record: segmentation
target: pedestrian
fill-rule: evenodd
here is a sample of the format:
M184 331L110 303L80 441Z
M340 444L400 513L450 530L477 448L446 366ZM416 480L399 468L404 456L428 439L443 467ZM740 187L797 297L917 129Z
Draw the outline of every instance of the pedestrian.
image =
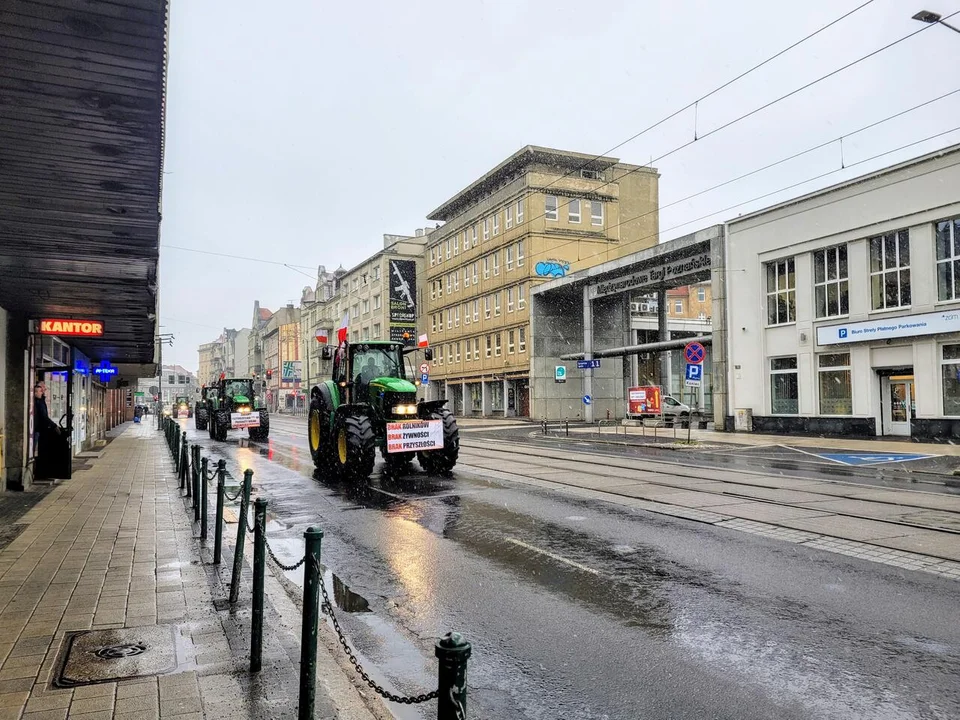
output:
M60 429L58 425L49 418L45 395L45 383L41 381L36 384L34 390L34 427L33 434L35 450L35 455L39 454L39 449L41 446L41 439L48 438L52 432L60 433Z

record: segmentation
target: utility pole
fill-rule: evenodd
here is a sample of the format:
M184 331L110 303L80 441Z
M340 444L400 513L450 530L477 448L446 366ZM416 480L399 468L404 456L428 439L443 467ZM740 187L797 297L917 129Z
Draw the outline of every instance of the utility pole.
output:
M172 346L175 336L171 333L163 333L155 335L158 346L158 400L155 407L157 414L157 430L161 429L162 425L162 406L163 402L162 385L163 374L162 353L162 348L164 344L168 344Z

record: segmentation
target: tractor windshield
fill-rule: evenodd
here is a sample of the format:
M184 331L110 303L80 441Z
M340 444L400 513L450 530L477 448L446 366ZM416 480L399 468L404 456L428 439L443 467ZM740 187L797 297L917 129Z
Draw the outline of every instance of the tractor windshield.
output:
M240 395L250 398L253 396L251 382L247 380L232 380L225 383L225 395L231 398Z
M391 377L405 379L405 370L399 350L394 346L377 346L362 346L354 352L353 365L355 375L359 376L362 383L369 383L372 379L382 377Z

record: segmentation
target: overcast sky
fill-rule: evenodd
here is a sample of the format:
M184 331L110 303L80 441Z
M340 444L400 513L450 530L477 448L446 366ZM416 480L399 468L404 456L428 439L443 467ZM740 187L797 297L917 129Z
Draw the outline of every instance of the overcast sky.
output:
M442 1L331 3L314 0L177 0L172 3L161 246L178 246L297 265L306 276L282 266L161 248L161 325L177 339L163 359L197 369L197 345L214 339L223 327L249 327L254 299L272 310L298 299L320 265L350 267L381 248L383 233L412 234L431 210L527 143L599 154L861 4L865 0L815 0L786 4L767 0L683 1L650 0L451 3ZM654 164L660 171L662 241L783 199L960 141L958 131L731 210L723 209L841 167L838 144L697 198L665 207L687 196L960 87L960 34L937 26ZM960 11L958 0L875 0L857 13L700 104L697 125L700 135L924 26L910 18L920 8L947 14ZM843 141L846 166L960 125L960 94ZM694 115L689 112L611 153L628 163L645 164L694 138Z

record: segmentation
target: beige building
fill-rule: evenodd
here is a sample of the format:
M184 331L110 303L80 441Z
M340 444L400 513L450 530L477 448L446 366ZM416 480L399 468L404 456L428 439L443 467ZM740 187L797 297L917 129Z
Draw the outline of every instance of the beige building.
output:
M658 174L656 169L623 164L618 159L526 146L432 212L428 218L445 224L429 235L421 320L435 353L427 392L428 398L446 397L455 414L528 415L531 330L529 315L530 288L543 281L621 257L658 243Z
M272 314L261 334L264 371L266 378L266 401L268 409L273 412L292 411L305 405L302 383L302 365L300 359L300 310L289 303Z
M197 377L198 383L202 386L210 385L215 381L217 374L215 371L215 357L218 350L218 341L214 341L207 343L201 344L198 349L199 359L199 367Z

